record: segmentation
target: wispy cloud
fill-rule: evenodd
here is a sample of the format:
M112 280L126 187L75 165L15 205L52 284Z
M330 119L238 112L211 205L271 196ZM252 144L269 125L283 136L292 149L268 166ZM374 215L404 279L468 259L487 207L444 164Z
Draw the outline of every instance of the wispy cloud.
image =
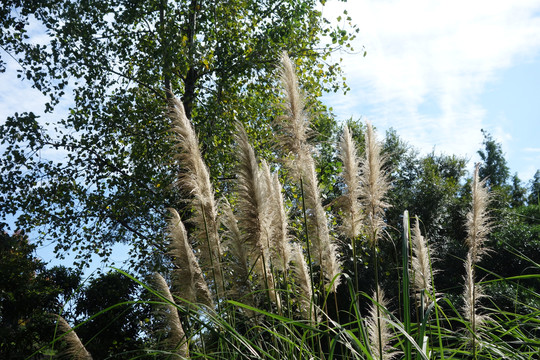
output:
M533 60L540 52L540 1L466 1L460 0L448 2L420 0L412 1L393 0L387 1L362 0L343 4L360 29L355 48L365 47L368 57L362 58L361 54L344 57L348 81L352 89L351 93L344 98L341 94L328 96L327 100L341 119L363 116L368 118L379 128L394 127L403 138L424 151L434 150L463 155L473 156L483 140L479 129L486 126L486 111L479 98L489 85L497 80L499 72L518 64ZM336 17L341 10L335 2L325 9L325 16ZM497 130L499 142L509 137Z

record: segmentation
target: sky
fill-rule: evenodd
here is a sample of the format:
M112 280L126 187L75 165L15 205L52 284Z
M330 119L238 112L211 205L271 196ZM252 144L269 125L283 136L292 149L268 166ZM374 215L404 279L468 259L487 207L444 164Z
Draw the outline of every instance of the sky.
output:
M524 182L529 181L540 166L540 0L475 1L369 0L350 0L345 3L335 0L329 0L323 10L323 15L328 18L335 18L346 10L360 31L353 45L358 52L335 54L343 59L343 67L351 91L345 95L339 93L326 95L323 100L334 112L340 122L350 118L368 120L381 132L393 127L402 139L425 154L431 152L460 155L468 159L470 170L479 159L477 152L482 146L482 129L487 130L501 144L512 174L516 172ZM8 60L7 72L0 75L0 123L15 112L42 110L46 99L28 83L16 78L17 63ZM51 117L58 117L67 110L70 101L68 97ZM30 34L37 43L47 40L38 27ZM52 256L52 245L37 250L45 258ZM365 49L367 56L361 56Z
M540 1L515 0L509 1L492 1L356 0L344 3L334 0L328 2L322 12L327 18L335 18L345 10L360 29L353 47L360 52L356 54L339 54L343 59L343 66L351 91L345 96L339 93L325 96L324 102L332 108L341 121L350 118L368 120L382 132L393 127L400 137L425 154L431 152L460 155L468 159L470 168L480 159L476 152L482 148L482 129L486 130L501 144L512 174L517 172L522 181L529 181L540 166ZM367 53L366 57L361 56L364 49Z
M323 101L332 108L340 121L351 118L369 120L382 132L393 127L403 139L424 153L435 152L465 156L471 165L480 160L476 152L482 147L482 129L486 130L501 144L512 173L516 172L523 181L529 181L540 166L540 55L540 0L464 0L442 1L412 0L351 0L347 2L329 0L323 10L323 15L332 20L346 11L360 30L353 44L358 53L340 53L335 56L343 58L343 67L351 91L345 95L339 93L326 95ZM0 74L0 123L15 112L42 110L46 99L27 82L17 79L15 71L18 65L3 53L2 57L8 60L7 73ZM33 41L44 43L48 39L36 26L30 33ZM68 97L57 109L56 116L67 109L70 101Z

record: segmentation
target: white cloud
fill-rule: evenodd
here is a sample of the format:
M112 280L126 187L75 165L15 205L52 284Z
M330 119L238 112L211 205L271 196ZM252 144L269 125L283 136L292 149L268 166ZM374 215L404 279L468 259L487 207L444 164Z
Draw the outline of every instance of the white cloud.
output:
M6 116L11 116L16 112L34 111L34 112L42 110L47 99L38 90L30 88L30 82L16 77L16 70L21 67L12 59L4 55L3 53L2 56L6 62L6 72L1 74L0 91L0 102L1 106L0 111L0 123L4 123Z
M344 56L344 68L352 90L345 98L342 94L328 96L326 100L341 119L363 116L368 118L380 128L394 127L404 139L424 151L442 151L472 157L482 142L481 127L486 128L486 111L480 103L479 98L489 85L497 80L498 73L517 64L533 60L540 52L540 1L442 1L360 0L343 4L330 1L323 13L329 18L337 17L345 8L360 28L355 48L359 49L365 46L367 57L360 55ZM497 128L496 140L509 141L508 133Z

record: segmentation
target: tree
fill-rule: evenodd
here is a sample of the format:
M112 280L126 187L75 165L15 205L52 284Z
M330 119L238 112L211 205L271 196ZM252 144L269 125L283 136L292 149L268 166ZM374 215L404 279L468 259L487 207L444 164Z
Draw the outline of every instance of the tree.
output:
M512 208L516 208L524 205L526 200L526 196L527 190L523 185L516 172L512 178L511 191L511 200L510 204Z
M500 222L504 225L495 227L491 242L492 246L495 250L480 264L484 268L494 270L498 277L507 277L537 273L537 263L540 258L540 206L533 204L520 207L510 212L506 212L504 217ZM490 286L490 296L503 310L515 310L520 313L530 313L532 304L538 304L538 292L540 292L540 285L536 278L520 280L518 286L509 282L504 282ZM490 277L495 278L490 273Z
M444 275L435 280L440 289L453 288L457 282L461 281L463 265L455 260L464 257L466 252L463 241L465 237L465 216L470 198L464 189L468 188L466 181L466 159L455 156L431 153L421 156L418 151L401 139L394 129L387 131L384 143L384 152L386 159L386 169L389 173L392 187L388 193L387 200L393 206L385 210L386 222L388 226L387 235L393 241L385 241L380 246L381 255L386 272L391 273L401 269L401 258L399 246L394 245L401 243L402 235L403 211L408 210L411 217L418 216L422 233L433 246L436 252L433 256L437 261L433 267L447 269ZM364 129L360 124L349 121L348 125L354 135L360 152L364 151L363 144ZM385 286L390 289L399 289L397 282ZM367 280L365 291L369 291L373 286ZM369 255L363 255L362 261L367 264ZM397 292L389 294L397 298L401 295Z
M18 226L30 229L49 229L42 237L56 239L56 252L71 251L77 253L77 265L82 266L96 253L106 258L110 255L112 243L131 243L132 260L152 257L155 249L163 250L165 207L181 208L182 200L173 188L178 168L171 160L172 144L168 134L170 125L163 113L170 93L179 94L201 138L203 154L210 163L213 178L218 181L217 191L228 190L230 175L225 165L234 161L231 151L234 120L244 121L249 132L255 135L256 147L265 147L272 137L268 123L278 112L273 106L277 101L275 66L281 52L286 50L295 58L308 99L316 116L315 125L324 128L331 120L316 98L327 90L335 90L343 86L339 65L331 62L329 56L337 48L347 48L354 37L350 18L343 18L340 28L332 28L317 8L316 0L257 1L249 0L207 1L197 0L173 0L43 1L8 0L0 11L0 21L5 29L0 36L0 46L21 65L19 76L27 79L39 90L50 97L45 110L51 113L65 92L71 92L73 102L68 115L53 123L45 124L33 113L13 114L0 129L6 151L0 163L1 174L0 189L2 216L24 212L17 220ZM39 24L48 35L46 44L35 43L29 38L28 27ZM63 158L62 163L41 157L46 152ZM323 37L328 38L327 45L320 44Z
M128 351L124 358L133 358L133 351L143 348L144 341L141 337L144 333L142 325L150 317L149 306L138 304L125 304L123 303L139 300L141 291L137 284L118 272L109 272L94 279L83 289L77 301L76 308L77 314L85 319L84 324L76 330L78 335L94 358L104 359L109 357L116 358L122 358L122 354Z
M540 170L537 170L533 178L530 183L530 191L528 199L528 203L531 205L540 205Z
M464 219L468 202L467 196L463 193L466 171L466 160L455 156L430 154L419 156L413 149L392 160L397 165L393 169L392 181L393 187L390 192L391 203L396 205L388 211L388 223L398 227L399 231L391 232L395 243L399 245L402 228L401 227L403 210L408 210L410 215L418 217L421 230L435 250L433 257L436 261L433 267L445 269L445 275L435 279L439 289L445 289L453 287L461 278L463 267L461 263L455 261L456 257L464 257L465 253L463 242L465 238ZM400 256L395 256L395 260L392 266L398 269ZM396 284L392 288L399 288Z
M47 270L44 262L34 256L35 245L31 244L26 236L19 231L10 236L6 232L0 231L0 299L0 357L8 359L23 359L28 357L45 345L53 339L54 319L50 314L59 314L62 310L64 302L77 287L80 281L80 273L59 266Z
M484 138L483 143L484 149L479 150L478 152L483 162L480 167L479 175L481 179L486 179L486 184L492 189L500 188L506 184L510 173L503 153L501 144L496 142L490 134L486 130L481 130Z

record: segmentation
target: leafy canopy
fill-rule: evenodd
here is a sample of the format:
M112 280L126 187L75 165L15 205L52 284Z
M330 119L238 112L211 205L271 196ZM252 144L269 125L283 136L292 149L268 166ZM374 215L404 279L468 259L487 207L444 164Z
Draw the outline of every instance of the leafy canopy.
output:
M256 147L266 146L272 137L268 121L277 115L276 64L282 51L287 51L296 61L318 127L327 127L332 121L316 98L324 92L346 87L339 65L329 57L337 49L349 49L356 30L349 17L340 18L340 26L334 27L323 17L316 0L257 1L252 0L203 1L169 0L45 1L7 0L0 11L2 56L15 58L20 65L19 74L49 98L45 111L54 113L53 121L46 123L33 113L14 114L0 127L1 139L5 151L0 161L1 217L17 214L16 227L40 230L41 241L53 239L59 254L68 251L77 253L77 265L84 266L95 253L107 259L114 243L130 243L132 262L151 258L156 250L163 250L166 207L182 208L183 203L173 186L178 168L171 159L172 145L168 132L171 125L163 114L169 92L180 96L199 134L202 150L214 179L218 181L217 192L229 189L232 138L234 120L242 121L256 140ZM65 117L54 108L65 95L74 101ZM39 41L28 34L37 26L44 29Z

